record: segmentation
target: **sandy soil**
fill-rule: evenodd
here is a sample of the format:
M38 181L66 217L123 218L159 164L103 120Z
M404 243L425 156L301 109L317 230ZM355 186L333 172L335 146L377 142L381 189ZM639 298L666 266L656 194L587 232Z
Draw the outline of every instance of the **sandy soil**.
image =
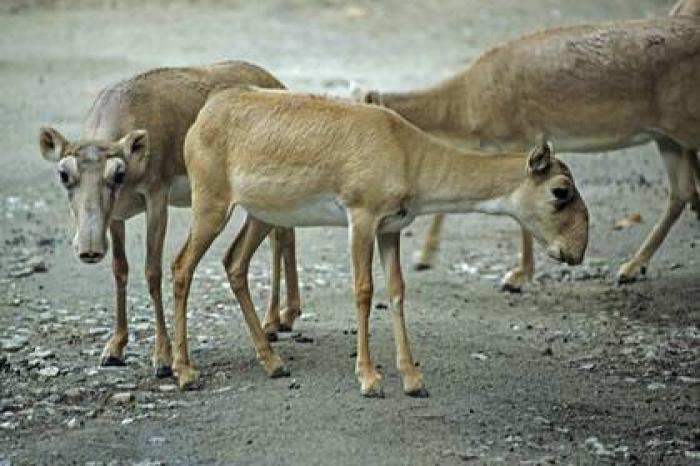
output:
M421 219L404 234L409 331L432 397L418 400L404 397L395 371L390 318L380 305L372 315L372 351L385 376L385 399L361 399L353 372L354 322L345 230L308 228L297 235L305 314L296 329L304 338L289 337L275 344L293 372L290 379L267 380L257 363L240 313L227 287L218 261L240 222L237 218L204 259L193 287L190 327L193 354L203 373L201 390L183 393L173 389L172 381L151 377L152 317L142 270L144 231L141 217L130 222L128 233L130 259L128 368L105 370L95 366L112 324L113 287L109 263L81 266L70 249L71 226L66 200L50 165L40 160L36 139L39 126L49 124L74 138L97 91L108 83L156 66L206 63L231 58L250 60L269 69L292 88L343 94L351 81L382 89L414 88L448 76L487 46L545 26L665 14L671 0L492 0L359 1L348 3L334 0L163 2L32 1L5 0L0 6L0 160L0 464L436 464L597 464L602 463L691 464L700 458L700 305L700 222L687 211L654 259L647 280L621 288L613 286L613 271L634 251L662 211L666 189L664 171L652 145L601 155L566 155L593 216L587 263L578 269L560 266L539 255L537 280L520 296L497 292L497 279L516 259L518 231L512 221L475 215L451 218L436 269L421 273L408 270L412 251L422 238L428 219ZM168 263L185 237L189 211L176 209L171 216L166 256ZM262 307L268 290L267 246L252 268L256 302ZM642 224L625 230L613 231L612 222L630 212L641 212ZM376 303L386 302L382 278L377 279Z

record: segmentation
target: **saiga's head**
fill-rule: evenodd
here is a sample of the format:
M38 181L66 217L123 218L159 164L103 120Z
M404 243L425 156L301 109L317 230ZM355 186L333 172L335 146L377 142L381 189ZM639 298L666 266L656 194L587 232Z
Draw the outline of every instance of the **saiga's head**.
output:
M39 136L39 144L42 157L46 160L56 164L58 180L67 192L75 229L73 244L76 253L80 260L86 263L97 263L104 257L108 249L106 232L111 222L113 209L123 187L128 181L129 176L143 169L143 162L148 151L148 136L145 130L133 130L117 142L102 140L78 140L70 142L53 128L41 128Z

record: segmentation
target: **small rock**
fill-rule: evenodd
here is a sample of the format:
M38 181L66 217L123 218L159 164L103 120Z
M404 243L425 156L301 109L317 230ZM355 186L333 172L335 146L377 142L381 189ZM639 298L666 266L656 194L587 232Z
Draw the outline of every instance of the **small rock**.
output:
M26 346L30 341L25 337L19 336L15 336L8 339L0 340L0 348L5 351L10 352L15 352L20 350Z
M295 380L297 379L292 379L288 387L291 390L296 390L301 388L301 384L300 384Z
M700 460L700 451L696 451L690 450L684 452L684 456L687 458Z
M681 382L694 385L695 384L699 384L700 382L700 378L691 377L687 376L679 376L678 379Z
M174 392L178 390L177 386L173 384L163 384L158 386L158 388L160 392L167 393Z
M646 388L649 390L653 391L665 389L666 387L666 385L662 383L654 382L650 383L649 383Z
M40 375L48 378L52 378L58 376L60 372L59 368L55 366L50 366L42 369L38 371Z
M471 353L470 356L471 358L476 359L482 361L484 361L488 359L488 356L480 352L475 352L477 353Z
M26 261L27 266L35 273L44 273L48 271L48 267L41 256L33 256Z
M88 334L92 335L93 336L99 336L107 334L109 332L109 328L105 327L93 327L88 330Z
M125 404L129 403L133 401L134 397L133 393L129 392L119 392L114 394L110 397L110 401L113 403L118 404Z
M122 420L120 424L123 426L129 425L133 423L134 422L134 418L126 418Z
M313 343L314 341L314 339L310 337L307 337L299 335L299 336L294 339L295 342L300 343Z
M79 387L71 387L64 392L64 397L69 400L74 400L80 398L83 392L83 389Z
M72 418L66 422L66 426L70 429L74 429L82 426L82 422L75 417Z
M162 445L166 443L167 441L168 440L164 437L155 436L157 437L152 437L148 440L150 444L155 445Z

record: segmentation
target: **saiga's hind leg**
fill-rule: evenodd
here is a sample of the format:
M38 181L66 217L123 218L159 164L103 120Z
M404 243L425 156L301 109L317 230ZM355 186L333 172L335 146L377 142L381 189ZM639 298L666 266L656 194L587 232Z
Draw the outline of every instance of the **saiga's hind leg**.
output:
M618 283L625 283L634 281L639 274L644 274L649 261L666 237L671 228L683 211L686 204L697 193L695 174L697 159L695 152L684 149L676 142L667 138L656 141L666 167L669 180L669 194L665 212L649 234L640 248L631 260L621 266L617 276Z
M269 235L272 253L271 289L269 302L263 325L264 330L271 342L277 340L277 331L288 332L292 330L295 319L301 315L300 298L295 252L295 238L293 229L277 227ZM286 303L281 312L279 304L281 269L281 262L284 258L284 264L286 288Z
M432 217L432 221L425 238L423 245L414 255L414 269L420 271L430 269L433 265L434 258L438 248L442 229L445 219L445 214L436 214Z
M244 224L231 245L223 261L229 280L231 288L237 298L247 324L250 336L252 340L259 360L270 377L280 377L290 375L278 354L274 352L255 312L254 305L250 296L248 282L248 271L251 258L263 240L272 229L271 225L261 222L248 215Z

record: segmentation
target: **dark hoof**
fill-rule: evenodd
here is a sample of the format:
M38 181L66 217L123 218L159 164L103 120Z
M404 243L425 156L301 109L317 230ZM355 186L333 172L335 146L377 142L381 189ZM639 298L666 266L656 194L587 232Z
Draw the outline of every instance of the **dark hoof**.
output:
M423 271L431 269L432 267L430 264L426 263L415 263L413 268L414 268L415 271Z
M278 337L277 332L266 332L266 336L268 341L270 342L274 342L278 341L279 338Z
M276 369L275 370L275 371L270 374L270 378L280 378L289 377L291 374L289 370L285 367L283 366Z
M107 357L103 357L100 363L101 367L121 367L126 366L124 359L113 356L105 356Z
M377 390L372 390L367 392L363 392L362 395L365 398L374 398L378 399L386 397L385 396L384 391L381 389Z
M171 377L173 376L173 372L171 366L159 366L155 368L155 374L156 378L164 378Z
M280 324L279 328L279 332L288 333L293 331L293 327L285 324Z
M522 291L521 287L513 285L509 283L503 283L500 288L500 291L514 294L518 294L522 293Z
M418 388L420 389L405 392L406 395L410 397L419 398L427 398L430 396L429 393L425 387Z

